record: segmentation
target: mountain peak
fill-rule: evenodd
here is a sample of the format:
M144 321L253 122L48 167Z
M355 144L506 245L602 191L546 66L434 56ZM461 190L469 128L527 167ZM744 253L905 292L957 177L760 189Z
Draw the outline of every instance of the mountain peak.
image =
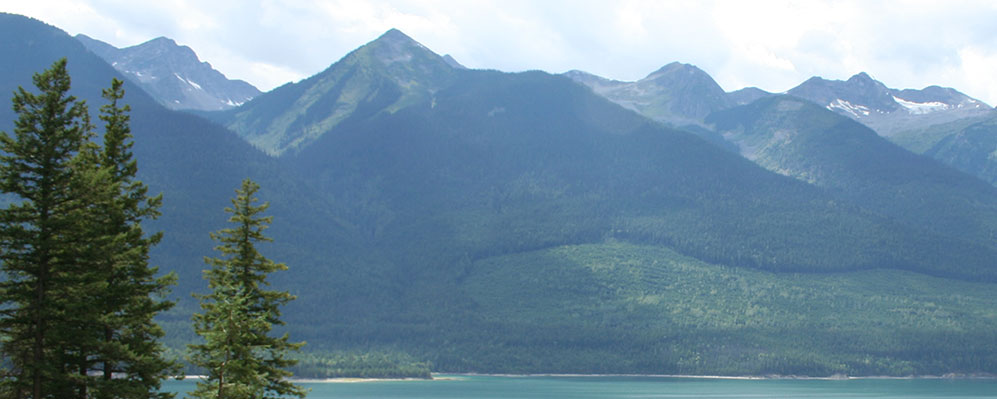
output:
M376 39L372 42L389 42L395 44L406 44L422 46L419 43L401 31L395 28L391 28Z
M748 104L762 98L772 96L773 94L756 87L746 87L744 88L727 93L733 105L743 105Z
M259 90L244 81L230 80L221 73L213 69L208 63L200 61L194 50L187 46L178 45L173 39L161 36L137 45L120 49L99 40L80 34L75 37L88 49L99 56L125 76L136 83L163 105L172 109L216 110L229 109L245 102L259 94Z
M850 77L847 81L837 80L830 80L814 77L787 92L789 94L809 100L865 124L884 136L889 136L896 132L908 129L921 128L927 124L939 124L966 117L989 113L986 105L953 89L934 86L930 86L922 90L906 89L902 90L892 89L863 71Z
M620 105L643 114L655 120L679 126L701 123L703 118L710 113L729 106L730 102L722 88L704 71L694 65L672 62L636 82L622 82L603 78L576 70L567 72L564 75L591 88L599 94Z
M151 44L155 44L170 45L177 46L177 43L172 39L164 36L160 36L146 42L146 43Z
M563 73L563 75L577 81L607 81L610 80L602 77L582 70L573 69Z
M648 75L648 76L643 79L654 79L664 75L670 75L684 72L688 74L707 74L695 65L676 62L671 62Z
M121 49L135 57L150 59L160 57L167 57L174 60L173 62L194 63L199 63L201 62L192 48L179 44L171 38L160 36L147 41L143 43ZM162 58L159 62L165 62Z
M881 89L887 89L884 84L874 79L869 75L865 72L860 72L854 75L847 80L847 84L863 87L877 87Z
M279 156L289 151L293 154L307 147L337 126L346 118L372 117L384 113L390 114L404 108L419 104L432 104L434 93L450 85L459 67L455 60L442 57L396 29L390 29L379 37L358 48L316 75L265 94L242 108L239 114L224 122L228 127L271 155Z
M400 62L407 63L417 59L431 58L452 68L437 54L433 52L418 42L397 29L392 28L377 38L358 49L354 54L367 54L373 58L382 62L385 66Z
M188 57L192 56L197 57L193 50L186 46L182 46L172 39L164 36L160 36L139 44L128 48L148 49L149 51L164 52L176 52L178 51Z
M848 79L848 81L858 82L863 81L875 81L865 72L859 72Z

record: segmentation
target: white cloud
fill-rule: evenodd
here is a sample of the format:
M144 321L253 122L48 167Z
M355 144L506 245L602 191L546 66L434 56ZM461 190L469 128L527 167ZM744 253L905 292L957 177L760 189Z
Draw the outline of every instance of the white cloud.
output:
M962 78L958 85L968 94L977 98L984 99L991 106L997 105L997 69L997 49L983 49L972 47L967 47L959 52L961 62L959 74Z
M992 104L997 102L997 83L992 72L997 40L997 3L986 1L808 1L792 0L746 1L570 0L480 0L474 1L422 0L215 0L207 3L190 0L134 1L116 0L0 0L0 10L33 16L73 33L84 33L118 46L133 45L160 35L189 46L227 76L244 79L264 89L319 72L344 55L394 26L440 54L449 53L467 66L512 71L540 69L555 73L574 68L621 80L636 80L674 60L694 64L711 74L727 91L753 85L772 91L784 91L814 75L841 80L864 70L893 88L919 88L932 84L949 85Z
M273 88L289 82L295 82L307 77L299 72L278 65L274 65L258 62L249 62L249 79L256 82L261 82L259 86Z

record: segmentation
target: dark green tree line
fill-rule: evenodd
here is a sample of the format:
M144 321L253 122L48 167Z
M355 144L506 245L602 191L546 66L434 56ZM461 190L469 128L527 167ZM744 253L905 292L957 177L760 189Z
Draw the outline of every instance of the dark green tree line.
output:
M272 221L272 217L261 215L268 207L268 202L256 205L259 186L247 178L237 191L231 207L224 209L231 214L229 221L235 226L210 234L219 244L215 248L223 257L204 259L212 267L203 273L212 292L206 295L194 295L200 299L203 312L194 315L195 331L205 339L203 343L189 346L192 350L191 363L207 370L207 379L199 383L193 395L198 398L235 399L273 398L294 396L303 398L307 391L285 379L293 374L286 369L297 361L287 357L288 352L298 350L304 343L291 343L287 333L277 337L270 336L273 326L284 325L279 308L295 297L286 291L268 290L267 276L275 271L287 270L287 266L264 257L256 247L256 243L272 241L262 233Z
M103 95L111 102L100 110L106 129L103 148L96 144L86 104L69 95L70 79L64 58L33 78L38 95L21 88L13 96L13 107L18 116L12 136L0 131L0 191L14 198L14 203L0 212L0 258L5 278L0 285L0 331L4 361L9 367L0 385L5 396L20 398L129 398L172 397L157 391L161 380L177 369L175 364L163 358L163 349L156 341L163 333L153 321L155 314L173 305L161 299L174 277L156 277L157 270L148 264L148 249L159 240L159 234L145 235L139 223L158 215L159 197L148 197L146 187L134 178L137 168L130 152L131 139L126 108L118 103L124 93L117 79Z

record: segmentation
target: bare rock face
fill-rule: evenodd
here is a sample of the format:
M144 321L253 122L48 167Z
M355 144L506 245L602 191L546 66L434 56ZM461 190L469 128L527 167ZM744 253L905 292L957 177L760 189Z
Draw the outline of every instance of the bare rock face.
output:
M845 81L824 79L819 77L814 77L788 91L788 94L814 102L828 109L849 117L868 126L881 135L888 137L912 128L946 123L961 119L982 116L993 113L993 109L981 101L972 98L954 89L932 86L920 90L912 89L901 90L890 88L863 72L855 75Z
M250 84L241 80L230 80L206 62L201 62L191 48L179 45L169 38L160 37L135 46L119 49L111 45L81 34L75 37L90 50L102 58L120 72L136 83L165 106L171 109L215 111L233 108L260 94L260 91Z

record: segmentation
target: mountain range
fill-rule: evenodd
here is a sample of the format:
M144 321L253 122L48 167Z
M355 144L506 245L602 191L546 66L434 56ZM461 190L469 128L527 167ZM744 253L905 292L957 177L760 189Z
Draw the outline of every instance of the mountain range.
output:
M909 130L977 117L995 116L995 110L988 105L950 88L931 86L921 89L891 89L862 71L845 81L813 77L784 93L807 100L864 124L886 137ZM657 120L677 126L701 124L706 116L714 112L749 103L776 94L750 87L726 93L707 73L692 65L674 62L635 82L624 82L607 79L576 70L563 74L591 88L597 93L625 107Z
M189 342L190 292L204 292L201 257L212 254L208 232L224 226L223 208L241 178L251 177L262 185L261 197L272 202L274 244L263 248L267 256L290 265L290 271L275 275L274 284L299 296L284 312L293 338L307 340L310 351L393 350L432 362L436 371L527 373L638 373L754 375L908 375L997 373L997 320L995 316L997 187L948 165L978 158L989 139L985 112L937 123L935 128L963 121L962 130L940 134L938 151L916 155L806 92L773 95L754 88L725 93L705 72L691 65L671 63L638 82L616 82L575 71L560 76L541 72L508 73L464 68L450 57L441 57L398 30L391 30L312 77L255 96L233 109L193 113L167 109L164 99L115 66L61 30L21 16L0 13L1 53L20 55L0 59L0 88L9 92L60 57L68 57L74 92L96 109L100 91L115 76L126 78L141 178L164 195L163 217L150 226L166 232L153 260L181 277L174 291L181 304L161 319L175 348ZM939 97L889 92L909 103L943 102ZM0 129L8 132L16 115L0 110ZM838 97L870 108L872 97ZM149 55L141 60L151 65L172 65ZM967 169L994 170L973 162L964 162Z
M993 184L997 183L997 158L988 155L997 149L990 140L997 117L997 110L952 88L930 86L923 89L893 89L861 72L844 81L813 77L782 94L803 99L857 122L909 151L926 155L959 170ZM715 113L750 104L760 99L781 95L752 87L726 92L705 72L692 65L672 63L636 82L624 82L611 80L575 70L563 75L591 88L595 92L620 105L655 120L685 129L712 143L741 153L750 159L757 159L754 149L745 149L744 137L734 137L709 123L706 118ZM762 165L774 170L772 165ZM810 112L818 112L810 106Z
M865 73L859 73L845 81L829 80L816 77L807 80L787 93L819 104L868 126L884 136L888 137L902 131L917 127L941 124L960 119L989 115L994 117L994 110L988 105L953 89L936 86L930 86L920 90L908 89L900 90L888 88Z
M100 57L151 95L164 106L170 109L212 111L233 108L260 94L259 90L245 81L228 79L206 62L201 62L193 50L186 46L180 46L169 38L159 37L138 45L119 49L107 43L94 39L79 33L76 37L89 50Z

